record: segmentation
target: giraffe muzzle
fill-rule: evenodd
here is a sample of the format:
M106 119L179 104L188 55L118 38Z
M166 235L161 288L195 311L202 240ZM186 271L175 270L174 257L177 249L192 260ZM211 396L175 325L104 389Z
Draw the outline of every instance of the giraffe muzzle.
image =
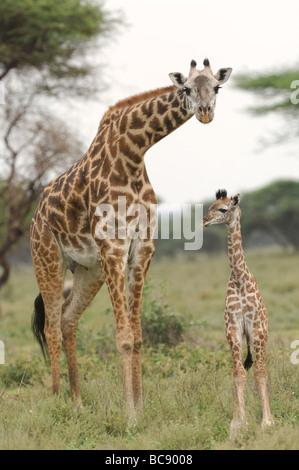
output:
M211 113L207 113L201 114L202 113L197 113L196 116L199 121L204 124L206 124L210 123L213 119L213 115L209 114Z
M213 119L214 115L213 108L212 110L211 106L204 107L200 105L196 114L197 119L201 122L201 123L206 124L210 123Z
M205 227L209 226L210 224L209 220L205 217L204 217L202 221L202 226Z

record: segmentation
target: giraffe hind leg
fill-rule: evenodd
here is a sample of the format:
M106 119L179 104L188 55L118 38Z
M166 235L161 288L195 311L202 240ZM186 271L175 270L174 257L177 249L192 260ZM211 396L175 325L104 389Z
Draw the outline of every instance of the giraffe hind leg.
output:
M259 336L253 337L253 342L256 358L254 369L254 376L259 392L262 405L263 418L262 419L262 428L265 428L274 424L273 418L271 414L267 386L267 372L265 362L265 357L267 337L267 332L265 331Z
M47 225L39 221L33 223L31 230L31 249L33 264L40 292L35 301L35 306L32 321L32 327L35 336L42 348L42 351L46 357L48 349L51 362L52 377L53 385L53 393L58 394L60 386L59 363L59 358L62 344L61 321L61 300L64 280L66 269L65 264L53 235Z
M35 309L32 322L32 326L34 334L40 345L44 356L46 360L50 357L52 373L53 387L53 393L58 394L60 387L59 362L59 358L62 345L62 336L60 323L61 315L61 295L58 300L56 295L50 296L42 292L35 300Z
M74 273L74 280L72 289L62 307L62 311L61 326L65 349L67 357L70 386L72 399L80 400L80 393L76 346L76 341L77 327L80 317L103 285L104 281L104 277L101 266L94 267L87 270L83 267L78 265Z

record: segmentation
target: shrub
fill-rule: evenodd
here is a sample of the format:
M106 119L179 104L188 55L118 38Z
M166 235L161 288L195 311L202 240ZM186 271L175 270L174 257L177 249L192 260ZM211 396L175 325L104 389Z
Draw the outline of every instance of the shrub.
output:
M148 283L146 283L144 289L142 311L142 323L143 341L145 345L152 346L156 346L160 344L163 344L167 346L176 346L183 338L183 334L186 328L187 324L181 316L171 312L169 306L153 297L153 287Z

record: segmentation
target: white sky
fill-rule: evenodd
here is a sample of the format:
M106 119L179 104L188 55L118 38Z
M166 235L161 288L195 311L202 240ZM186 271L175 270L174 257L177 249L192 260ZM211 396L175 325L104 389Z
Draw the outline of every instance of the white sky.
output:
M202 202L207 199L213 199L216 188L226 188L229 194L255 189L280 178L291 178L299 180L299 166L298 143L271 146L261 150L260 140L277 134L283 130L283 120L275 115L257 118L246 112L246 108L255 102L254 95L235 89L232 78L235 73L278 70L298 64L299 58L299 0L252 0L248 2L233 0L206 2L201 0L106 0L106 7L110 10L122 9L127 25L114 41L106 46L100 59L106 64L105 79L110 85L108 90L100 96L100 101L74 106L73 113L88 148L96 132L99 121L107 106L125 97L170 84L169 72L188 73L191 59L195 59L200 67L204 58L208 57L214 72L223 67L233 67L233 73L231 78L219 92L214 121L208 125L203 125L193 118L148 151L145 158L149 176L156 193L167 203Z

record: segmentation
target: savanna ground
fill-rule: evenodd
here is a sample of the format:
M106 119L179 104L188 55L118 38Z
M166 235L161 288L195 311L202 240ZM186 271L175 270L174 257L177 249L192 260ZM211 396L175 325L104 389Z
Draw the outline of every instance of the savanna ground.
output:
M45 364L30 329L33 302L38 291L31 267L15 268L9 282L1 294L2 316L0 320L0 339L5 342L6 364L0 366L0 449L102 449L115 450L270 449L299 449L299 366L291 362L292 342L299 339L299 297L298 293L299 255L292 252L271 249L259 251L247 251L247 262L256 277L268 310L270 322L267 358L270 403L276 426L264 432L260 429L261 407L251 368L247 375L246 400L248 428L233 439L229 439L229 427L232 416L234 395L230 352L225 339L223 314L225 294L229 271L226 253L210 257L201 253L191 256L152 262L145 294L143 312L145 327L143 354L144 410L134 426L128 426L123 394L120 357L116 351L114 318L106 287L101 291L83 316L79 324L78 343L79 369L84 408L75 409L70 399L65 354L61 354L62 393L59 398L51 396L51 381L49 365ZM172 330L166 340L163 336L165 329Z

